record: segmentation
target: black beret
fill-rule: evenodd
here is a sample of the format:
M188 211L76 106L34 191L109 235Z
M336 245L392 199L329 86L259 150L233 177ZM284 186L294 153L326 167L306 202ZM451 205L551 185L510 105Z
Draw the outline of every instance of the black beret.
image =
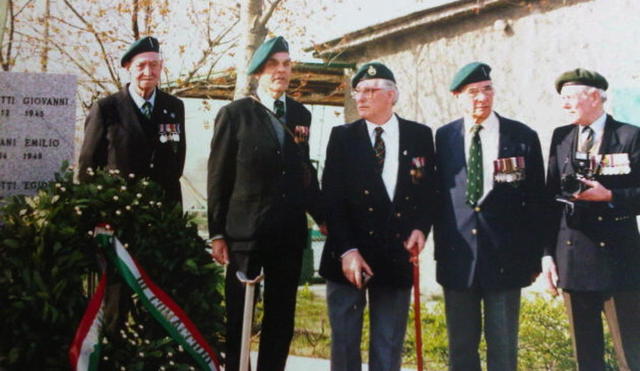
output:
M365 64L360 67L352 79L352 88L355 88L360 81L370 79L384 79L396 82L393 74L391 70L383 64L379 62L371 62Z
M157 39L151 36L147 36L138 40L131 44L131 45L122 57L121 60L121 66L123 67L137 55L146 52L155 52L159 53L159 43Z
M476 82L488 80L491 80L490 74L491 70L490 66L484 63L480 62L473 62L468 64L463 67L455 74L450 86L449 90L453 92L461 90L465 85Z
M555 86L558 93L560 93L562 88L565 84L576 85L583 85L598 88L606 91L608 87L608 82L602 75L595 71L592 71L581 68L576 68L576 69L565 72L558 77L555 82Z
M282 36L278 36L267 41L260 45L253 55L249 65L247 73L250 75L258 72L265 62L274 54L280 52L289 52L289 47L287 42Z

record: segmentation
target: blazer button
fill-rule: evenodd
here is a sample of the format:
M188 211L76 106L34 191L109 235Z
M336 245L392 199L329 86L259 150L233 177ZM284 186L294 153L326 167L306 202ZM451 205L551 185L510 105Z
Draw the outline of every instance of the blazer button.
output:
M153 169L154 167L154 163L152 163L149 165L150 166L148 167Z
M281 151L280 150L276 150L276 154L279 155L281 154Z
M603 221L603 217L602 216L598 216L597 219L599 221Z
M571 246L572 245L572 241L568 240L565 242L567 246Z
M474 227L471 231L472 235L477 235L477 229L475 228Z
M398 211L395 215L397 216L395 217L399 217L397 218L401 217L401 213L399 212Z
M371 231L370 229L369 234L371 237L374 233L374 231L372 230Z
M373 212L374 210L375 209L371 207L369 208L368 209L369 212Z
M282 172L282 175L286 175L286 171L284 169Z
M481 208L477 206L474 208L475 213L476 212L480 212L481 210Z
M409 201L407 200L410 200L410 196L406 196L405 199L405 200Z
M286 194L283 193L282 196L282 198L286 198Z
M369 195L370 192L366 189L365 188L364 193L365 195Z
M599 245L601 247L605 247L606 245L606 243L604 242L600 242Z

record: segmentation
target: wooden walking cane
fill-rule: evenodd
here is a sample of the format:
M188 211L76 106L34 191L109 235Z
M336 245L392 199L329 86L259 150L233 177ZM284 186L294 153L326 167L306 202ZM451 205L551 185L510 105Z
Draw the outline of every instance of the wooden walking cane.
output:
M243 272L239 271L235 274L240 282L245 285L245 296L243 316L240 362L239 371L249 371L250 349L251 332L253 320L253 306L255 291L255 286L262 280L264 276L262 273L252 280L248 278Z
M423 371L423 360L422 337L421 325L420 306L420 291L419 268L419 250L418 246L414 246L411 253L412 257L411 259L413 264L413 282L414 304L414 313L415 335L417 358L417 371Z

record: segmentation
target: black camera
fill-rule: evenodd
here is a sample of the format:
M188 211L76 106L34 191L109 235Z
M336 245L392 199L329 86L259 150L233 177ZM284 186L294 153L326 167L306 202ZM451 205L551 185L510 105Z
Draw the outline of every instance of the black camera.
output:
M587 158L585 159L576 159L574 162L574 172L562 175L560 187L561 187L562 197L571 199L574 194L581 193L589 188L580 180L595 180L595 168L592 161Z

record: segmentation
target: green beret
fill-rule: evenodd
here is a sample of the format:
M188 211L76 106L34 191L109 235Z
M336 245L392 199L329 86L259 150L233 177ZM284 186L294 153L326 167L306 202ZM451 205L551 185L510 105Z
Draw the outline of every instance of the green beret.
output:
M371 62L365 64L360 67L352 79L352 88L355 88L360 81L370 79L384 79L396 82L393 74L391 70L383 64L379 62Z
M262 44L254 53L249 65L247 73L250 75L258 72L265 62L274 54L280 52L289 52L289 47L287 42L282 36L278 36L267 41Z
M138 40L133 43L121 58L121 66L123 67L137 55L142 53L149 52L154 52L159 53L159 43L157 39L151 36L147 36Z
M592 71L581 68L576 68L576 69L565 72L558 77L555 82L555 86L558 93L560 93L564 84L577 85L583 85L598 88L606 91L608 87L608 82L602 75L595 71Z
M491 70L490 66L484 63L480 62L473 62L466 65L459 70L455 75L453 79L449 88L450 92L455 92L461 90L465 85L476 82L482 81L491 80L490 74Z

